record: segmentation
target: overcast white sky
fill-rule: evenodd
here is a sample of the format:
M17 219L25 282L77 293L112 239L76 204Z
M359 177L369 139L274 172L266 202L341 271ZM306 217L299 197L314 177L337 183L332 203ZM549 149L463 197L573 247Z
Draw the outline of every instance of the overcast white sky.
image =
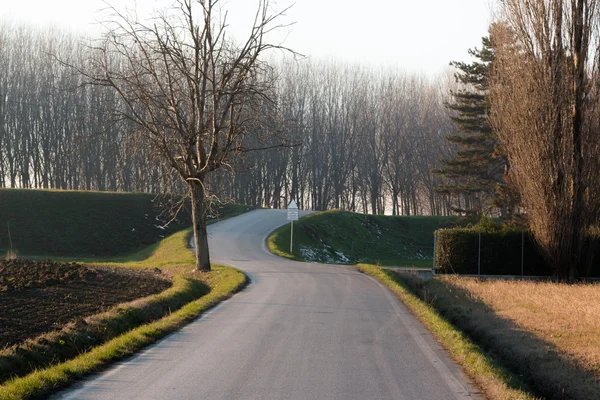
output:
M300 53L316 58L330 58L348 62L395 67L408 71L434 75L444 71L450 60L468 60L467 48L480 46L482 36L486 35L491 18L492 0L361 0L271 0L274 9L281 10L293 4L281 23L295 22L294 26L282 32L281 37L287 36L285 44ZM0 15L11 20L24 21L43 25L49 23L79 30L94 30L93 22L99 18L98 10L106 6L102 0L0 0ZM223 7L229 10L229 24L234 35L241 35L250 22L258 0L223 0ZM137 8L145 12L169 6L172 0L137 0ZM134 5L134 0L109 0L110 4L120 8Z

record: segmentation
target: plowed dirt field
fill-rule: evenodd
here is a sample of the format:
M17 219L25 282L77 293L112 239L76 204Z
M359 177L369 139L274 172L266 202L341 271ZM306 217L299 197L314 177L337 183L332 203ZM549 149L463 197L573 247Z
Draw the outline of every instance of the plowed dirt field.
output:
M72 263L64 263L18 259L0 261L0 348L13 345L46 332L62 328L67 322L103 311L115 305L160 292L171 286L171 282L159 273L146 272L117 268L105 268L84 266Z

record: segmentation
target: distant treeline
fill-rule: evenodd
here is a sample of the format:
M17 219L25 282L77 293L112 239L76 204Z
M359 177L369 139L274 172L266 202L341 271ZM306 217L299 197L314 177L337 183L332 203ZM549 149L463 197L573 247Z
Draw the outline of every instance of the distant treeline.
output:
M275 90L277 120L286 122L275 128L281 131L278 135L252 135L252 140L262 137L267 138L258 147L273 147L268 150L249 152L231 168L220 171L211 178L209 189L219 197L250 205L284 208L291 198L296 199L300 207L316 209L339 208L367 213L420 214L449 215L452 207L465 200L437 193L436 189L443 178L433 173L441 158L450 158L454 149L444 138L456 131L445 105L451 80L443 84L418 76L390 70L378 70L330 62L304 61L280 62ZM115 120L113 112L123 106L112 91L102 87L85 85L83 79L70 65L85 65L90 41L63 31L0 23L0 187L83 189L120 191L161 192L180 190L167 167L154 161L152 148L136 139L135 128L128 120Z

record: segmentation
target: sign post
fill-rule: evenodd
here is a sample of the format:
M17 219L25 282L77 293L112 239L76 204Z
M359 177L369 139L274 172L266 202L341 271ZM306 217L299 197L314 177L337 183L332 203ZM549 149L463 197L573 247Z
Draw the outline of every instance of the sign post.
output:
M291 223L290 247L290 254L292 254L293 248L293 222L298 219L298 207L294 200L291 200L290 204L288 205L287 212L287 219L292 222Z

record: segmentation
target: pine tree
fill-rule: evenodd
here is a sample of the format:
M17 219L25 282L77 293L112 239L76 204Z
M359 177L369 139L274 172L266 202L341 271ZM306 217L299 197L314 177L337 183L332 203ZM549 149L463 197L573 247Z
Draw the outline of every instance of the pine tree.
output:
M481 49L470 49L468 53L477 59L471 63L453 61L449 64L456 68L455 78L462 88L451 92L452 101L445 105L454 112L453 121L460 132L446 137L448 141L459 146L453 158L441 161L442 167L434 172L447 178L447 183L438 187L438 192L447 194L458 199L458 206L454 207L455 211L468 214L483 215L488 207L499 207L503 215L507 213L507 204L512 202L511 197L506 188L503 177L506 167L506 160L498 146L498 141L488 119L489 106L487 77L494 58L494 52L490 37L483 37Z

